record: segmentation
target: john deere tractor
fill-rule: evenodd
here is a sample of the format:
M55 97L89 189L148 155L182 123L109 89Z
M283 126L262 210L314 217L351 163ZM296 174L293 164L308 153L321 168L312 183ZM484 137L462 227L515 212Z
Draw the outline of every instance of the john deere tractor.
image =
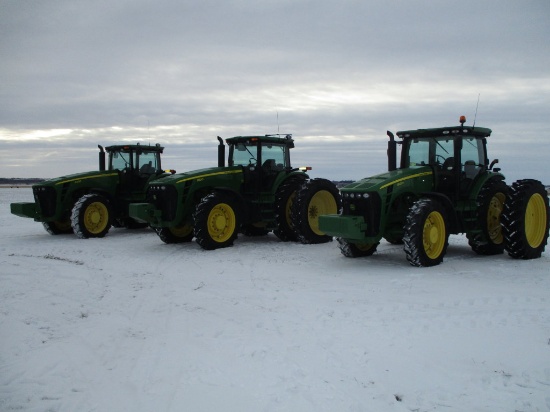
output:
M94 171L69 175L45 181L32 186L35 203L11 203L11 213L18 216L30 218L40 222L50 234L54 235L74 232L80 238L104 237L112 225L122 227L144 226L128 216L128 204L145 200L145 189L148 182L170 174L163 171L161 167L161 154L164 148L159 145L149 146L138 145L118 145L106 147L99 146L99 171ZM106 168L106 153L108 153L108 165Z
M264 235L271 231L282 241L300 241L304 243L323 243L333 239L319 230L318 219L321 214L337 213L340 207L339 193L335 185L326 179L310 179L306 173L309 168L292 168L290 160L290 149L295 146L291 135L266 135L262 136L239 136L225 139L229 148L228 165L225 165L226 146L222 138L218 137L218 167L197 170L166 177L148 185L148 202L131 204L129 209L131 217L150 224L165 243L189 242L194 238L201 247L208 250L231 246L239 232L251 236Z
M543 185L538 181L530 179L520 180L508 187L499 169L494 167L498 160L489 163L486 145L492 131L488 128L464 126L465 120L463 115L459 126L396 132L400 142L388 131L388 171L356 182L341 188L343 206L341 214L333 214L320 217L319 226L324 233L337 237L341 252L348 257L370 256L374 253L382 238L393 244L403 244L407 260L414 266L432 266L441 263L447 250L449 234L465 233L473 252L483 255L501 254L505 249L511 257L526 259L538 258L545 249L549 231L549 213L548 196ZM402 146L400 168L397 167L397 144Z

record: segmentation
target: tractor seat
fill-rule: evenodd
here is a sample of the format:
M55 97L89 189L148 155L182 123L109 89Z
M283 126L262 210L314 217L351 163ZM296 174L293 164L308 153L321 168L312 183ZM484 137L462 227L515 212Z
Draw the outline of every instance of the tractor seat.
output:
M262 169L263 171L268 173L276 170L276 163L274 159L266 159L263 163L262 165Z
M444 162L442 166L443 171L449 171L453 169L454 167L454 157L448 157Z
M140 169L140 174L150 174L155 172L155 168L152 165L152 161L149 161L149 162L142 165Z
M478 173L479 172L479 168L473 160L467 160L464 164L464 173L466 178L469 179L474 179Z

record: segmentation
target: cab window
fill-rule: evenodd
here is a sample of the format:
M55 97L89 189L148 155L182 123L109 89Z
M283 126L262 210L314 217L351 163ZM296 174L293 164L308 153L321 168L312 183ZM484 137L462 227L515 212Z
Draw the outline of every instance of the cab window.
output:
M286 164L285 148L286 147L282 145L271 144L262 146L262 167L271 170L282 170L289 165Z
M239 166L237 165L243 166L256 165L257 161L256 157L257 147L255 146L246 145L242 143L238 143L234 146L233 153L233 161L232 165Z

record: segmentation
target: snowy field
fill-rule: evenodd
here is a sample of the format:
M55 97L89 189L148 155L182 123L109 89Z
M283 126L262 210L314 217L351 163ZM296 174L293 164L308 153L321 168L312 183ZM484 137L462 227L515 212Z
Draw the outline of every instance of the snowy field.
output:
M38 222L10 215L9 202L32 200L31 189L0 189L0 411L131 412L168 411L172 412L371 411L550 411L550 251L534 261L516 261L505 255L483 258L472 253L464 237L452 236L444 263L434 268L412 268L407 262L401 247L383 243L371 258L353 259L342 257L335 243L308 246L281 242L273 235L252 239L240 236L234 247L207 252L194 243L165 246L151 230L112 229L105 239L80 240L72 235L50 236Z

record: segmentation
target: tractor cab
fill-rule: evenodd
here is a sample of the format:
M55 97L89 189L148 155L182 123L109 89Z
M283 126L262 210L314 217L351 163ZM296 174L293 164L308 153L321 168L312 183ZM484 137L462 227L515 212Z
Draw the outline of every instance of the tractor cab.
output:
M124 188L128 191L139 190L143 190L146 183L154 177L163 172L161 165L161 155L164 148L157 144L154 146L143 146L139 145L119 145L106 147L105 150L108 154L108 159L107 170L112 171L118 171ZM98 146L100 150L100 170L105 170L105 155L102 147Z
M245 192L257 193L264 191L270 191L276 179L281 172L291 170L290 157L289 149L294 148L294 143L291 135L285 135L285 137L280 137L280 135L267 135L263 136L242 136L225 139L229 146L229 153L228 162L229 166L242 166L244 173L244 185Z
M430 166L434 172L435 180L435 190L445 194L455 200L468 197L473 183L477 176L483 171L489 169L486 147L486 138L491 135L491 130L486 128L462 126L466 118L461 118L461 126L430 129L424 129L398 132L397 136L402 139L401 168L409 168L417 166Z

